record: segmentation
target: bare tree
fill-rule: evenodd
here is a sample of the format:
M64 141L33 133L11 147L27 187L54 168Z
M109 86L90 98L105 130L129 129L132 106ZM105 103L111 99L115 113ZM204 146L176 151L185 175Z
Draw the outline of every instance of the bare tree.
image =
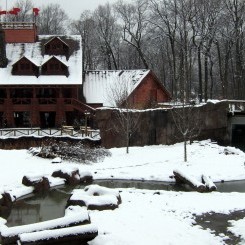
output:
M40 8L40 13L37 19L39 30L39 34L50 34L54 35L57 34L61 35L66 33L68 24L68 17L64 10L63 10L59 4L50 4Z
M144 0L138 0L133 4L129 4L122 2L124 1L119 1L115 6L115 8L121 21L123 22L122 27L123 25L123 39L126 43L134 48L137 52L141 60L144 67L144 68L148 69L149 67L144 50L145 50L144 45L144 37L147 33L147 29L146 29L148 24L147 17L147 13L148 1Z
M116 55L118 41L118 37L117 35L119 26L117 25L115 16L114 15L111 7L109 3L108 3L104 6L100 5L95 11L94 14L94 18L96 22L96 29L98 33L99 43L98 43L106 62L107 69L111 70L112 69L118 69L118 65Z
M201 128L201 124L200 113L195 106L195 105L196 104L187 102L183 96L183 99L178 102L176 102L176 104L171 111L172 119L173 117L174 124L177 130L177 134L174 136L184 142L184 162L187 162L187 141L191 141L192 140L200 134Z
M130 139L139 127L140 123L140 112L134 109L133 101L130 96L132 89L132 82L133 78L130 74L126 74L123 76L119 76L115 83L109 85L108 90L108 99L115 108L113 114L115 119L113 123L113 129L116 133L121 135L125 143L126 149L126 153L129 153Z
M12 21L25 22L33 21L33 13L32 8L33 10L33 5L31 0L17 0L13 5L15 9L19 9L19 10L16 14L12 15L9 14L8 16L8 20Z
M83 11L81 15L79 20L75 21L74 20L71 24L72 33L78 34L81 35L82 39L83 61L83 70L93 70L97 69L98 63L98 44L99 42L96 27L96 23L94 19L93 13L89 11Z

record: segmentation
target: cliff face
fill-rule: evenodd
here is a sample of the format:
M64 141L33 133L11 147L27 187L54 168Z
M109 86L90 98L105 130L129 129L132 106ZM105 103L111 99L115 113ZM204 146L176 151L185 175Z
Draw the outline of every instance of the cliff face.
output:
M139 146L159 144L172 144L183 141L182 136L176 126L175 123L174 113L171 112L171 109L154 109L152 110L147 110L139 112L132 112L136 115L133 117L139 118L137 130L133 132L130 138L130 146ZM192 139L196 140L210 139L217 141L221 144L230 144L230 137L228 127L228 121L227 112L228 104L225 102L221 102L216 104L210 103L198 107L194 107L190 119L194 121L197 120L194 116L194 114L198 115L198 122L197 121L198 131L197 136ZM119 124L117 119L115 110L109 109L101 109L96 111L96 122L101 133L101 145L107 148L116 147L121 147L125 146L125 139L123 132L119 132L119 130L115 130L115 125Z

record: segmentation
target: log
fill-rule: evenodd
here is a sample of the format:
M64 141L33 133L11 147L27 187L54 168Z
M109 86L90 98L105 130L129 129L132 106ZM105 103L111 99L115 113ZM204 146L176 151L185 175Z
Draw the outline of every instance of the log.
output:
M94 225L88 224L89 225L78 226L74 227L64 228L53 230L43 231L31 233L24 233L19 236L19 238L20 244L24 245L28 245L57 244L87 244L88 241L90 241L95 238L98 234L98 229Z
M206 186L197 180L185 174L178 170L175 170L173 171L174 175L175 180L176 178L176 183L183 183L187 184L197 191L203 193L201 192L205 192L207 191Z
M205 185L208 190L208 191L213 192L211 191L216 191L217 189L216 185L215 185L209 176L203 175L202 176L202 183L205 184Z
M90 218L87 212L88 211L82 213L72 215L67 217L66 216L52 220L26 225L11 227L4 226L1 231L1 237L2 243L3 245L8 244L15 244L18 239L19 235L25 233L31 233L44 230L50 230L62 228L67 227L71 227L79 225L83 225L90 224Z

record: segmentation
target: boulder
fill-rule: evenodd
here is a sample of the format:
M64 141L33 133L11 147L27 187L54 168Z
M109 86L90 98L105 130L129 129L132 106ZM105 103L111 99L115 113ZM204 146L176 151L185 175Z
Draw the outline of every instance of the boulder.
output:
M77 169L70 170L66 170L60 169L61 170L54 171L52 174L53 177L57 177L65 179L66 184L71 185L76 185L80 184L80 177L79 170Z
M22 184L26 186L33 186L34 188L34 192L39 192L48 191L50 189L50 185L49 181L47 177L39 176L24 176L22 180Z

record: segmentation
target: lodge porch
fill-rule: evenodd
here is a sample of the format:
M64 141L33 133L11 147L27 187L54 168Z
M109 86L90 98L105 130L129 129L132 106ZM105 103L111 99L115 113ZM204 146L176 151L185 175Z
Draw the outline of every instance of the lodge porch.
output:
M79 99L78 88L77 86L66 86L62 87L60 86L34 87L30 86L16 87L5 86L0 89L0 128L16 128L29 127L52 128L59 128L63 125L71 125L75 127L85 125L85 120L87 125L93 126L93 115L94 109L88 106Z

